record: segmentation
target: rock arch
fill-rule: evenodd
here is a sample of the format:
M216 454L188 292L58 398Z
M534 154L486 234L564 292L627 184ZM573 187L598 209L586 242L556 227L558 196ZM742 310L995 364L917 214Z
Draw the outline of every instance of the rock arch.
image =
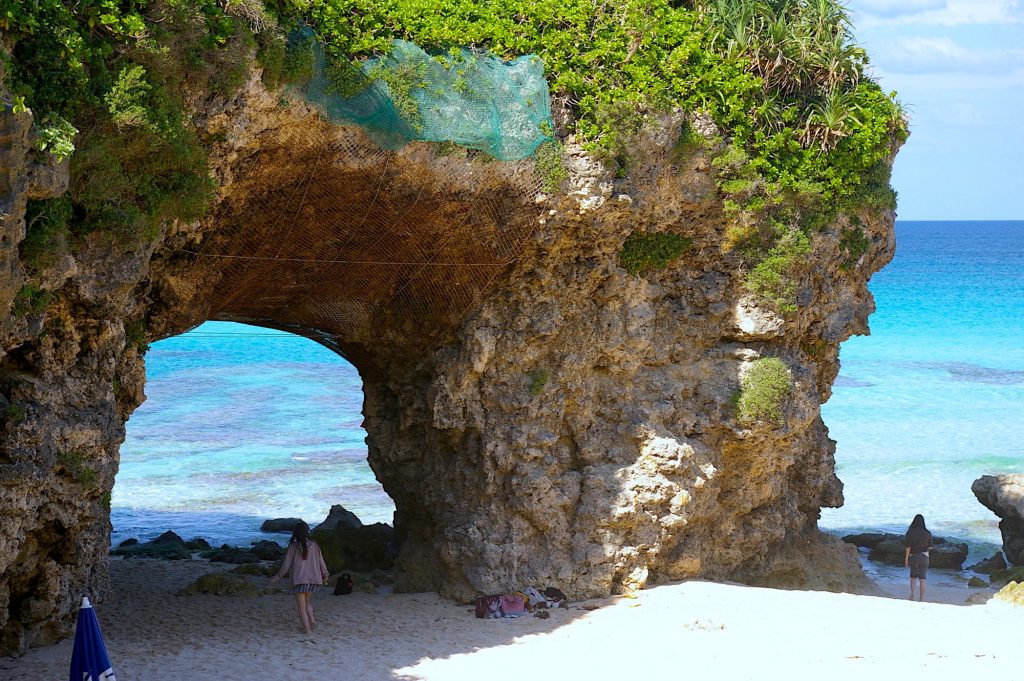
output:
M570 149L568 190L546 197L533 162L492 163L423 143L384 153L354 130L328 124L300 103L284 108L254 79L236 100L200 114L195 122L210 140L219 193L214 212L200 224L171 226L156 242L129 248L96 239L46 272L43 285L54 296L45 311L10 317L4 322L0 385L6 408L0 468L0 652L14 652L64 633L79 592L104 589L109 532L108 503L127 417L144 397L143 345L213 318L276 327L313 338L347 357L363 375L370 465L396 504L399 588L435 589L456 599L530 583L555 584L575 598L640 587L651 581L700 577L848 589L860 573L851 552L817 533L817 510L843 500L820 408L838 371L838 342L864 329L872 304L865 280L891 257L893 213L860 216L872 244L856 267L843 267L841 220L818 233L800 283L800 310L785 320L758 308L743 292L744 262L721 246L725 222L707 161L700 153L682 161L670 158L679 123L661 123L638 144L630 179L618 180L580 151ZM22 183L10 189L3 291L11 301L25 277L18 258L26 199L60 193L27 154L27 126L4 113L8 127L7 174ZM740 425L733 401L744 366L764 355L782 358L794 381L779 424ZM636 276L623 270L618 253L629 234L668 231L688 238L692 246L673 267Z

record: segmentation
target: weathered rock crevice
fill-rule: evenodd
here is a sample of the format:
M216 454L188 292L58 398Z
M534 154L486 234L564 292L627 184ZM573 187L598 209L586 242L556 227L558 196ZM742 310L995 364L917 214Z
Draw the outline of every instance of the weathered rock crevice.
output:
M234 100L212 104L194 122L210 141L219 197L209 218L197 224L171 224L155 242L129 247L96 237L35 279L52 298L44 310L23 316L8 314L2 327L0 385L5 413L0 471L0 652L15 652L65 633L77 597L105 589L110 497L126 420L144 398L144 342L169 337L212 318L283 328L316 339L350 359L363 376L370 465L396 505L398 587L436 590L459 599L529 583L554 584L575 598L637 588L654 581L697 577L832 589L864 586L853 550L817 532L818 509L842 504L842 485L834 473L834 447L819 413L838 371L838 343L864 331L873 303L865 283L894 253L892 211L858 215L870 247L852 267L840 245L845 216L812 236L812 253L799 278L799 310L783 317L758 305L744 289L745 262L722 248L726 223L708 159L698 151L683 162L669 160L680 121L661 121L638 143L630 178L618 179L570 144L567 192L546 195L532 162L488 163L462 151L446 156L438 145L413 144L397 152L380 151L358 130L328 124L304 104L285 106L254 77ZM3 114L4 209L0 301L9 305L29 275L18 254L27 198L58 195L66 184L66 169L32 165L26 118ZM740 424L734 402L743 368L763 357L780 357L793 380L778 423ZM632 233L670 232L690 239L690 248L670 267L641 275L628 274L618 259L623 242Z

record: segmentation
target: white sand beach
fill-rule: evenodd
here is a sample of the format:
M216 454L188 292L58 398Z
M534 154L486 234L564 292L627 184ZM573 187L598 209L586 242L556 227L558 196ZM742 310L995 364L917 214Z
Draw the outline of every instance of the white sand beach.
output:
M174 596L175 592L199 575L232 567L198 560L179 562L140 559L110 563L114 592L98 604L96 610L119 681L298 679L365 681L407 680L454 681L485 679L659 679L713 676L717 679L899 678L960 679L992 674L1008 679L1024 670L1024 610L998 601L972 606L936 602L916 603L896 598L768 589L695 581L650 588L633 598L619 597L589 601L550 611L550 618L476 620L469 606L455 604L431 593L390 595L358 593L335 597L327 590L314 597L320 627L310 637L299 633L291 596L284 593L254 597ZM0 678L11 681L50 681L67 677L73 641L66 640L56 645L32 650L19 659L0 658ZM963 588L937 587L930 591L932 598L960 603L972 592Z

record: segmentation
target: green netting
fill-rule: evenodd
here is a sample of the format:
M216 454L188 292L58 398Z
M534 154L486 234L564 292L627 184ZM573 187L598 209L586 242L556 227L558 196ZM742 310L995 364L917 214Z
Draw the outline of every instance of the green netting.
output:
M414 140L451 143L485 152L498 160L517 160L531 156L539 144L551 138L552 128L548 88L541 59L532 54L506 62L492 55L468 50L456 50L440 56L429 54L410 42L395 39L387 56L362 62L358 67L348 64L333 66L326 61L322 46L313 42L314 64L311 79L300 88L305 99L321 108L333 121L361 125L376 143L387 149L397 149Z

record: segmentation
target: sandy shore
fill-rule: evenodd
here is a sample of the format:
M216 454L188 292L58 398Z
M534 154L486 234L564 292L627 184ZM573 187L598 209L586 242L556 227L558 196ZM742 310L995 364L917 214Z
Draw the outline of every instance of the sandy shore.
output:
M1006 678L1024 668L1024 610L998 602L972 606L829 593L784 591L695 581L651 588L632 598L620 597L591 601L551 612L550 618L477 620L468 606L456 605L433 594L374 595L358 593L338 598L325 591L314 598L320 628L310 637L301 634L287 593L254 597L180 596L172 595L200 574L232 567L200 561L170 562L143 559L111 562L114 593L96 607L116 675L120 681L293 679L365 681L400 679L451 681L486 679L668 679L708 673L719 679L807 679L813 674L830 679L893 678L915 672L927 672L929 680L975 678L991 672ZM50 681L67 678L72 642L68 640L15 659L0 658L0 678L12 681ZM928 595L960 604L971 592L961 588L937 586ZM902 590L891 584L886 590L903 597Z

